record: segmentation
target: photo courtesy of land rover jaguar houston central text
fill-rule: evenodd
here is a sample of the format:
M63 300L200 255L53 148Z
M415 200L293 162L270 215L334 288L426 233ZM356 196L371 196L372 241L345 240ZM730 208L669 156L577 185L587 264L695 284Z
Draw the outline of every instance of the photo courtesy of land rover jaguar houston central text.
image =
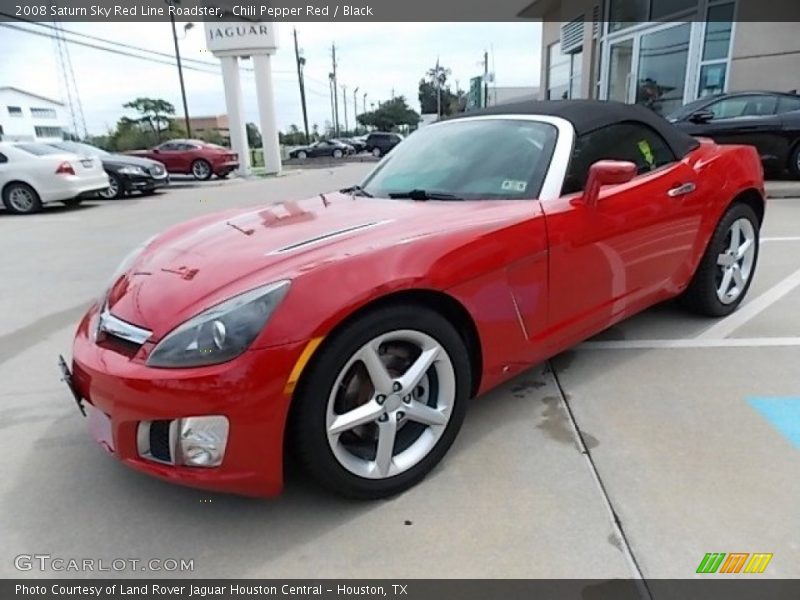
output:
M605 102L575 100L498 106L428 125L405 138L359 185L311 198L207 215L172 228L139 246L123 261L108 288L80 321L74 340L71 365L62 360L64 374L97 442L126 465L171 482L247 495L274 496L282 490L285 457L290 456L315 480L342 495L364 498L386 497L418 483L445 455L459 431L470 400L536 364L654 304L676 297L687 308L707 317L727 316L742 302L754 277L765 205L762 166L754 148L692 138L644 107Z

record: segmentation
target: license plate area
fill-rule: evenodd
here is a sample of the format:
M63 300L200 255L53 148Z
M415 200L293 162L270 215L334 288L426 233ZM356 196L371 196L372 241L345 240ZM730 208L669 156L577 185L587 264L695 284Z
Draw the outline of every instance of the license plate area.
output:
M87 412L87 416L90 434L94 440L110 453L114 453L115 451L112 426L112 422L109 416L88 402L85 406Z

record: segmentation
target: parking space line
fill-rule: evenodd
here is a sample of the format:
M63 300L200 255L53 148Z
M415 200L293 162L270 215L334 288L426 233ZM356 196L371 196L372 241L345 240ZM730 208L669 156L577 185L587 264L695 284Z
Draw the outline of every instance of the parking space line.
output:
M800 337L733 338L702 338L698 337L686 339L647 339L603 341L588 341L576 347L577 350L615 350L638 349L675 349L698 348L745 348L768 347L795 347L800 346Z
M800 268L783 280L753 300L745 304L729 316L708 328L696 337L699 339L725 338L747 322L781 299L800 285Z
M777 236L775 237L765 237L761 238L760 242L795 242L800 241L800 236Z

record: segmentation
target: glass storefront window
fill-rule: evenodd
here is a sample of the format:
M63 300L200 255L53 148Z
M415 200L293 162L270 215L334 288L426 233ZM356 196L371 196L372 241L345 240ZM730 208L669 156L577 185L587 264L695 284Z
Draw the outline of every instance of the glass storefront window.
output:
M725 90L726 70L727 64L723 62L703 65L700 70L700 75L698 93L698 97L703 97L711 95L723 93Z
M673 15L684 12L697 7L699 0L652 0L650 19L656 20Z
M728 56L731 37L732 25L734 10L734 3L713 6L708 9L708 13L704 44L703 57L703 61L720 59L724 59Z
M557 42L548 47L548 67L547 90L546 98L555 100L562 99L576 98L580 96L580 92L582 65L582 51L569 54L561 54L561 44Z
M642 35L640 45L636 96L636 102L649 107L659 114L666 115L680 107L683 103L688 58L691 23L687 23Z
M610 0L609 11L609 31L614 32L643 22L657 20L687 12L697 7L699 0Z

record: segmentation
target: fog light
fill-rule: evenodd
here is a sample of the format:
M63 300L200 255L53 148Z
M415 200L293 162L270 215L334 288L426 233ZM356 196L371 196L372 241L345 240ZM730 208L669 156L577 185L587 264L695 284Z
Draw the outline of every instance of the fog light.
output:
M180 464L197 467L215 467L221 464L224 456L229 430L229 423L227 418L223 416L187 417L180 420L179 450Z

